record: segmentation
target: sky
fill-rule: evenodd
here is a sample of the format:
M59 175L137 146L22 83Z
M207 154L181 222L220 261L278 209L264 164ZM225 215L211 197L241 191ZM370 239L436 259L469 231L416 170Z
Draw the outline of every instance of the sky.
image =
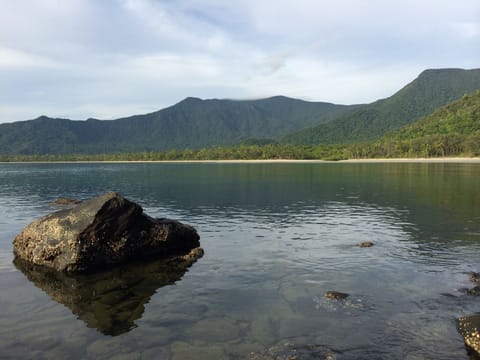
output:
M189 96L203 98L253 99L281 95L312 101L323 101L341 104L367 103L392 95L428 68L480 68L480 0L474 0L237 0L233 1L217 0L0 0L0 122L10 122L35 118L41 115L74 119L100 118L109 119L155 111L172 105Z

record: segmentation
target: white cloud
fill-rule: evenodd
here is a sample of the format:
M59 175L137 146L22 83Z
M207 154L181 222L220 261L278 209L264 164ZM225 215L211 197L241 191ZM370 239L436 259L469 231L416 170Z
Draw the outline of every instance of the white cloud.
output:
M45 67L53 69L61 64L51 59L41 56L13 49L2 47L0 47L0 68L10 68L33 67Z
M452 24L452 27L454 31L458 33L461 37L470 39L471 38L480 38L480 22L474 23L476 22L464 22L462 23L456 23Z
M368 102L390 95L411 80L425 68L454 67L479 67L480 7L478 0L405 0L401 1L357 0L322 1L312 0L248 0L227 2L218 0L117 0L107 1L85 0L22 0L12 1L0 0L0 104L0 122L30 118L45 112L78 118L94 117L109 118L123 115L122 111L149 111L170 105L188 96L227 98L259 97L280 94L313 100L346 103Z

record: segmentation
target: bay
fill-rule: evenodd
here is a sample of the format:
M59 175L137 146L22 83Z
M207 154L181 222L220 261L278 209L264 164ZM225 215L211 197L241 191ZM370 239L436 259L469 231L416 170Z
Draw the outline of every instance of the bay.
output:
M456 330L455 318L480 311L479 299L465 294L459 289L472 287L467 272L480 270L480 166L476 164L434 163L314 163L251 164L121 163L74 164L0 164L0 358L33 358L246 359L296 353L301 358L370 359L469 359L462 340ZM56 209L51 204L58 196L86 199L107 191L116 191L142 205L150 216L176 218L197 228L205 255L184 274L178 274L165 282L154 280L158 270L155 264L148 264L71 285L74 290L61 290L13 265L12 240L29 222ZM121 285L101 297L90 297L77 289L90 286L97 291L113 278ZM344 302L323 297L326 291L346 292L350 295ZM357 243L373 241L374 247L360 248Z

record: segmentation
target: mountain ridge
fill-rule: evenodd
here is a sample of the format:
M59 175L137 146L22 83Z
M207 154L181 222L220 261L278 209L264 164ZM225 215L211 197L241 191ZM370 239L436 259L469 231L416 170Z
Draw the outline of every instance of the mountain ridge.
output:
M480 156L480 89L463 96L459 99L437 109L432 113L410 124L388 133L381 138L369 143L350 145L351 157L434 157L457 156Z
M301 145L351 143L368 141L382 136L388 132L397 129L433 112L434 110L455 100L467 93L480 89L480 69L473 69L467 70L455 68L425 70L415 79L391 96L371 103L345 114L330 122L290 134L284 138L283 142Z
M233 145L250 138L279 138L299 128L303 128L329 120L340 113L356 106L340 105L323 102L312 102L280 96L256 100L238 100L202 99L189 97L169 107L151 113L128 116L113 120L73 120L41 116L35 119L12 123L0 124L0 154L39 154L78 153L102 153L144 151L160 151L173 149L198 148L219 145Z
M147 114L133 115L112 120L100 120L91 118L86 120L73 120L41 116L35 119L11 123L0 124L0 154L59 154L74 153L83 154L158 151L207 148L214 146L232 146L242 143L267 143L271 140L285 144L310 145L359 142L379 138L388 132L399 128L429 114L439 107L459 98L464 94L480 88L480 69L467 70L450 68L425 70L415 79L391 96L369 104L351 105L342 105L323 102L312 102L279 95L257 100L207 99L188 97L173 105Z

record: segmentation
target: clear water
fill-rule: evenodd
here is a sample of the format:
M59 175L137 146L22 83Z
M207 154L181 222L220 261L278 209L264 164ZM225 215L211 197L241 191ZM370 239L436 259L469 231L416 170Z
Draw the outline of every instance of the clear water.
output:
M463 293L458 289L470 287L467 272L480 270L480 165L476 164L333 164L0 164L0 358L73 359L259 359L296 353L300 359L469 359L462 340L455 327L455 318L480 311L480 299ZM12 262L12 239L31 221L54 210L49 203L61 196L84 199L112 190L138 202L151 216L176 218L197 227L206 254L184 274L178 274L166 281L152 263L79 281L45 280L18 268ZM332 290L350 293L346 301L328 300L322 294ZM361 249L355 245L363 241L374 241L375 247Z

